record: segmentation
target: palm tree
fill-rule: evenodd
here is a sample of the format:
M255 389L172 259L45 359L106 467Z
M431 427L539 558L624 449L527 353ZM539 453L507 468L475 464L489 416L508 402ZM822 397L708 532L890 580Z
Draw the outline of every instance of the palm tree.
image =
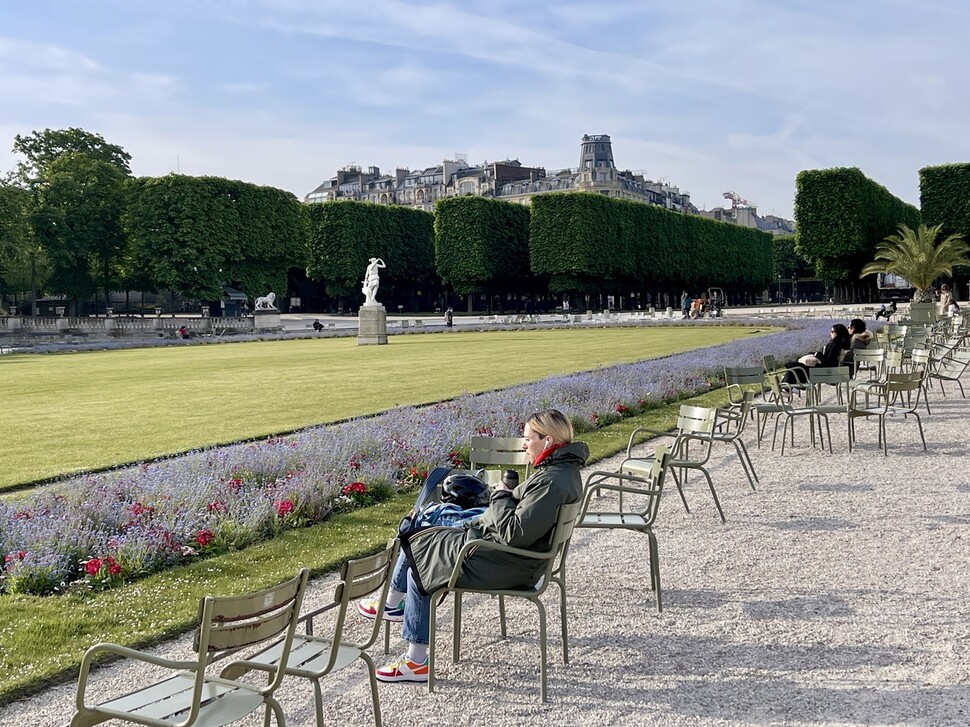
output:
M916 232L903 223L898 233L887 237L877 245L875 260L863 267L860 277L878 273L889 273L903 277L915 287L913 302L929 302L933 300L933 282L940 277L952 277L953 267L970 265L970 246L958 234L952 234L936 243L943 225L929 226L921 223Z

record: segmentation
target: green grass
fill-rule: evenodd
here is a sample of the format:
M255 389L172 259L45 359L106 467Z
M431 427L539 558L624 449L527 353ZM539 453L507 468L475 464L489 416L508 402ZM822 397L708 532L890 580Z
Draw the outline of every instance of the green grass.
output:
M387 346L357 346L354 338L316 339L108 351L58 355L9 355L0 357L0 400L3 404L6 441L0 467L0 490L63 474L115 465L211 445L277 433L407 405L438 401L468 392L478 392L567 373L715 345L768 329L726 326L709 327L619 328L499 332L459 332L435 335L394 336Z
M105 640L141 648L191 628L196 620L198 599L209 593L230 594L263 588L291 576L299 567L306 566L316 575L335 570L346 559L377 551L396 531L396 525L413 503L414 493L400 494L377 506L337 516L317 526L283 532L279 537L236 553L230 553L162 572L137 582L102 593L56 597L0 596L0 705L34 693L52 683L75 679L83 651L95 643ZM646 412L579 437L590 446L592 462L624 449L633 428L643 426L664 430L674 426L678 404ZM695 404L711 406L724 403L724 391L714 391L688 401Z

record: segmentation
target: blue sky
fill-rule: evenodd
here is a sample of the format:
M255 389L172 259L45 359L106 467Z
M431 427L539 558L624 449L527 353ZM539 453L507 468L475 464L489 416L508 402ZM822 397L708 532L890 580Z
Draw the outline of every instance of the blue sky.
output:
M582 134L611 134L617 164L688 190L695 204L708 209L726 203L721 194L729 189L758 204L760 213L792 217L795 175L802 169L853 165L908 202L918 204L918 169L926 165L970 161L969 3L959 0L817 0L721 0L554 2L547 0L369 0L362 2L318 0L0 0L0 141L8 151L15 135L45 128L83 127L127 149L136 175L187 174L224 176L288 189L300 198L348 162L365 166L422 168L463 153L473 163L511 158L550 170L577 166ZM0 153L0 172L14 167L16 156Z

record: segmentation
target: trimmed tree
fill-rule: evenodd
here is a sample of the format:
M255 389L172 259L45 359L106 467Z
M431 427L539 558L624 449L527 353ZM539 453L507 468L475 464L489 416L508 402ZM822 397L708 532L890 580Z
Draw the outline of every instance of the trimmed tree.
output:
M870 261L879 242L892 233L902 224L915 228L920 221L919 210L891 195L885 188L869 179L857 168L836 168L824 170L804 170L797 175L795 204L796 250L799 255L814 263L817 277L835 280L837 303L856 296L846 287L858 278L863 265Z

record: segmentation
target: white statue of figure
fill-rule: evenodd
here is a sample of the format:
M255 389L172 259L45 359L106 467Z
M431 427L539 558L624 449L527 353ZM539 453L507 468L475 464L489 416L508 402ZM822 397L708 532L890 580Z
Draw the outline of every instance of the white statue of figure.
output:
M379 285L379 269L386 269L383 259L372 257L369 261L362 284L362 291L365 297L364 306L376 306L380 304L376 301L376 296Z
M266 296L258 297L255 300L254 306L256 310L276 310L275 303L276 296L274 292L269 292Z

